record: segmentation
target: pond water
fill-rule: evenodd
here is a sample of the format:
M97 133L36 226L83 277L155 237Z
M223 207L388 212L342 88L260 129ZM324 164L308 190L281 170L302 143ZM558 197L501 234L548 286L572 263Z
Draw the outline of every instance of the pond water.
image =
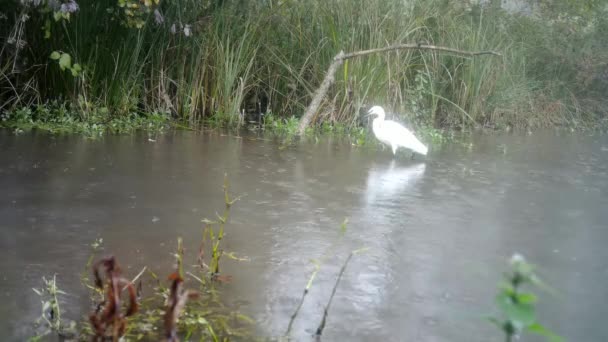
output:
M212 218L223 208L222 185L224 173L228 173L233 193L245 195L233 207L223 246L250 260L241 262L225 260L223 271L234 279L221 290L226 301L240 303L242 311L255 318L260 336L282 336L314 267L312 260L326 256L291 332L296 340L309 340L320 322L340 268L350 251L364 247L369 248L351 260L334 297L323 337L329 341L503 341L500 332L483 318L495 312L493 298L509 257L516 251L538 266L541 277L558 291L556 296L540 292L539 321L570 341L607 341L608 332L603 320L608 316L608 136L600 135L566 134L543 132L530 135L479 135L432 147L428 157L410 160L406 153L394 159L390 151L356 147L329 139L286 145L279 140L186 132L169 133L150 141L146 135L108 137L99 140L35 133L15 134L0 130L0 298L0 329L7 340L22 341L32 333L31 324L40 314L40 300L30 288L41 286L41 277L56 274L59 286L69 293L63 298L66 316L76 319L86 313L86 301L79 277L91 252L89 245L98 237L104 238L104 254L115 254L129 278L147 264L160 274L169 274L178 235L186 240L186 256L193 264L202 232L201 218ZM339 230L344 218L349 218L345 235Z

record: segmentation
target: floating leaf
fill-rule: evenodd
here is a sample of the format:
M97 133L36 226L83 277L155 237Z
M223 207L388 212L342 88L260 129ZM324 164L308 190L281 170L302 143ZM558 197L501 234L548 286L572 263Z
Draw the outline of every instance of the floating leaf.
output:
M57 51L53 51L50 56L50 58L54 60L58 60L61 56L61 54Z

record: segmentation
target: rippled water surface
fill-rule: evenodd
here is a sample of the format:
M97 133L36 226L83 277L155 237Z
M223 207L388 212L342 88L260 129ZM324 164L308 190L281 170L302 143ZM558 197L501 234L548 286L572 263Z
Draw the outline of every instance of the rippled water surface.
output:
M517 251L539 266L542 277L560 292L556 297L541 293L540 321L571 341L608 341L608 329L603 322L608 315L608 137L600 135L554 134L472 136L471 141L434 146L426 159L393 158L390 151L359 148L326 139L289 146L279 141L179 132L148 140L147 136L109 137L99 140L34 133L16 135L0 130L0 296L0 330L8 340L24 340L31 332L30 323L40 315L40 301L30 288L41 286L41 276L57 274L59 285L67 291L65 315L78 319L86 307L79 278L90 252L89 244L99 237L104 238L105 252L117 255L127 274L133 276L145 265L152 265L160 273L168 273L177 235L183 237L193 262L201 235L201 219L222 210L222 177L227 171L233 192L246 195L234 206L224 242L226 249L250 258L248 262L225 261L224 271L235 278L222 290L227 301L242 303L241 310L255 318L261 335L281 336L314 267L311 260L327 255L292 331L296 340L309 340L319 323L341 265L350 251L367 246L368 251L351 259L333 301L323 338L329 341L502 341L500 333L483 318L494 311L493 296L509 256ZM345 216L349 222L344 237L339 230Z

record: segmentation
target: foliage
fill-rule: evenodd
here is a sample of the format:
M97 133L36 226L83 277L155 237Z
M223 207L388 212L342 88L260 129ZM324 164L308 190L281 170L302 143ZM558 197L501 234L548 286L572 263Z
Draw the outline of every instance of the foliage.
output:
M38 332L37 335L30 339L30 341L38 341L48 334L55 333L60 336L67 337L74 336L76 331L75 326L75 322L62 320L62 311L60 307L59 300L59 295L65 295L67 294L58 288L56 279L56 275L51 279L42 278L44 285L44 287L37 289L33 287L33 291L41 298L42 310L40 318L36 321L36 325L42 327L42 331Z
M57 61L61 70L66 70L66 69L71 71L72 76L76 77L79 76L82 71L80 64L76 63L72 64L71 56L67 53L57 51L53 51L50 56L51 59Z
M33 108L23 107L0 114L0 126L21 130L28 129L44 129L55 133L66 132L72 132L79 133L91 138L96 138L106 133L128 133L139 129L154 132L161 132L169 126L169 116L164 113L156 112L140 115L133 113L126 116L109 116L109 110L105 107L93 107L87 116L73 107L56 101L43 105L38 105Z
M537 301L537 297L532 293L522 291L521 287L528 284L545 287L534 272L534 267L525 261L521 255L515 254L511 259L511 272L505 276L507 282L501 285L499 293L496 298L497 305L505 319L491 318L490 321L497 325L505 334L507 341L510 341L516 336L524 331L526 331L544 336L551 341L562 341L561 338L537 322L535 305Z
M171 113L174 118L194 127L212 116L216 124L239 127L249 121L259 122L262 114L271 112L275 118L291 120L302 113L332 58L340 49L348 52L406 42L424 42L468 50L496 50L504 53L504 58L480 57L469 59L430 52L400 51L352 60L346 63L316 118L317 123L341 124L348 129L362 126L361 110L373 104L381 104L399 113L399 119L417 126L469 128L478 125L500 128L569 125L582 127L602 119L606 109L603 93L608 86L608 68L606 51L608 20L601 1L548 0L538 3L530 1L525 12L503 10L493 2L397 1L374 0L366 1L255 1L245 4L240 1L148 0L106 0L78 3L73 0L9 0L0 18L0 112L9 112L57 101L78 111L88 123L88 113L104 109L101 118L131 118L150 112Z

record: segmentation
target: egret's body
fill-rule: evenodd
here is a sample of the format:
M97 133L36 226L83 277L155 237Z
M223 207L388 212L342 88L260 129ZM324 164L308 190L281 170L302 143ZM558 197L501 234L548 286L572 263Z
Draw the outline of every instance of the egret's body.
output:
M384 109L379 106L374 106L369 110L369 115L378 115L373 121L372 128L375 135L378 140L392 148L393 154L396 154L397 149L400 147L406 148L423 155L427 155L428 148L414 136L414 134L405 127L394 121L384 119L386 115Z

